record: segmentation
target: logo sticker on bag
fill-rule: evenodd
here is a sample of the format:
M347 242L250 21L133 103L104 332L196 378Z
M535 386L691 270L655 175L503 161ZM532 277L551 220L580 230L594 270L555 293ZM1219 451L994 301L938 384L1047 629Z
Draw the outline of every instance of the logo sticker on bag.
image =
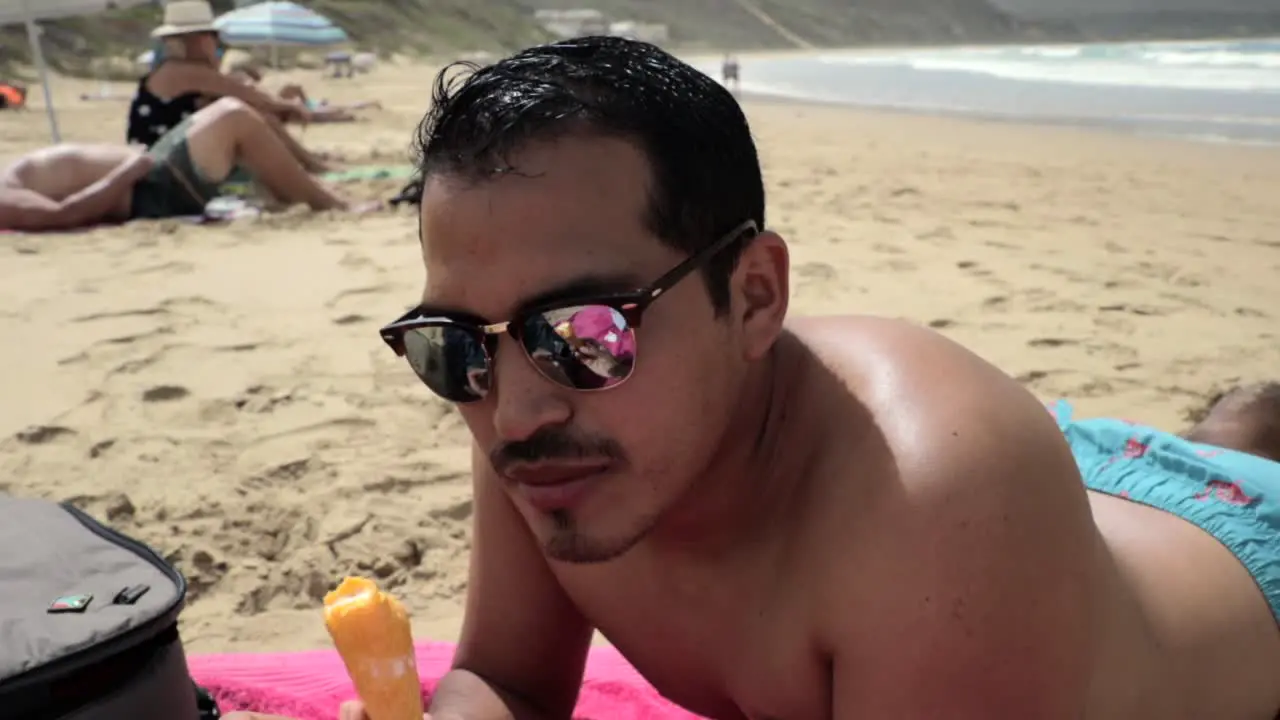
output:
M51 614L60 613L80 613L85 611L90 604L93 598L92 594L83 594L79 595L70 595L57 598L49 607L47 612Z

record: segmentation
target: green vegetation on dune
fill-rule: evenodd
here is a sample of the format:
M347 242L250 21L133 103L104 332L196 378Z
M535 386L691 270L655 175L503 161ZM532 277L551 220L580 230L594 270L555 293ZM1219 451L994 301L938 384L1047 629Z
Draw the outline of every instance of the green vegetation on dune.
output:
M1279 26L1273 16L1259 17L1240 28L1240 16L1179 16L1141 31L1149 12L1110 25L1064 12L1057 20L1033 21L1016 19L985 0L297 0L334 19L347 30L359 48L384 54L399 53L445 56L476 51L499 51L525 46L549 39L532 17L536 9L598 9L610 19L660 23L669 26L672 47L707 50L843 46L1105 40L1161 35L1172 37L1201 37L1209 35L1256 35ZM104 58L115 59L114 69L132 73L129 60L147 47L149 30L159 22L160 7L152 5L90 17L45 23L45 54L57 71L77 75L106 75ZM27 41L22 26L0 28L0 73L30 64ZM232 0L213 0L217 13L231 9Z
M721 49L787 48L799 45L844 46L877 43L934 43L1012 40L1033 36L1029 28L1007 17L982 0L313 0L303 2L344 27L359 47L380 52L443 55L482 50L503 50L529 45L549 38L533 19L535 9L595 7L612 19L664 23L670 27L672 44L684 48ZM45 52L52 66L64 73L76 75L106 74L102 58L117 58L117 67L128 68L128 60L147 47L149 30L159 22L160 7L148 6L46 23ZM29 64L27 42L22 27L0 28L0 67ZM215 11L230 10L230 0L214 0Z

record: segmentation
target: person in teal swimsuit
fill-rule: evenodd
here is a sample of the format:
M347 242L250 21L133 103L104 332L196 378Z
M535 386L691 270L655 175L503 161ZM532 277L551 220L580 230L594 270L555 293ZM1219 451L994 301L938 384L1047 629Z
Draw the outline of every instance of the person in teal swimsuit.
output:
M1280 382L1235 388L1214 398L1195 426L1180 435L1114 418L1074 419L1070 404L1061 400L1050 406L1071 447L1087 488L1163 510L1199 527L1229 549L1249 571L1280 623Z

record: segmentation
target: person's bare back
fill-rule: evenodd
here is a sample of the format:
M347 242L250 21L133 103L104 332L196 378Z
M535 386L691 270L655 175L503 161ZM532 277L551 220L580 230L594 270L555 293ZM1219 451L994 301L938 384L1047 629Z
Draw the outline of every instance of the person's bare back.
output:
M133 187L154 165L140 149L121 146L61 144L32 152L0 171L0 228L24 231L62 230L83 227L97 223L122 222L131 216Z
M126 161L141 154L141 150L133 147L101 144L59 144L33 151L5 170L0 183L24 188L55 201L61 201L84 189L101 178Z
M238 168L244 168L266 193L285 206L303 202L315 210L344 209L366 212L381 207L380 202L352 206L306 172L290 155L261 114L239 101L226 97L196 112L164 135L150 150L123 146L65 144L34 151L0 173L0 228L25 231L57 231L140 218L147 219L202 215L207 204L221 193L221 184Z

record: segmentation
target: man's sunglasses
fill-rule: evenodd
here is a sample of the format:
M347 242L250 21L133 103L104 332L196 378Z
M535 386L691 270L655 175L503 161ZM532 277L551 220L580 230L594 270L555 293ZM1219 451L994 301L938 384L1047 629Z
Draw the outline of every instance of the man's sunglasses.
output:
M474 402L486 397L493 383L493 362L501 333L509 334L523 349L528 359L544 377L567 388L586 392L617 387L634 373L637 349L636 330L646 309L663 294L739 239L756 237L759 231L754 221L747 221L677 265L650 285L630 291L558 301L527 308L506 322L494 323L473 315L437 312L419 306L380 330L380 335L398 356L405 357L417 376L436 394L454 403Z

